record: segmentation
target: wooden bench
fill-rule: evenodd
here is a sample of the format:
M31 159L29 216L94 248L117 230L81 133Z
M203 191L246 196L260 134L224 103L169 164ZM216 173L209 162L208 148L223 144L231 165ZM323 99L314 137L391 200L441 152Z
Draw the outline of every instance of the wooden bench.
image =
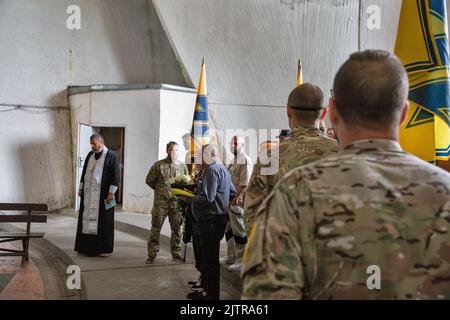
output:
M0 243L3 243L15 241L22 241L22 250L16 250L4 248L0 248L0 257L5 256L22 256L22 265L29 260L29 241L33 238L40 238L44 237L45 233L31 233L31 223L47 223L47 214L35 214L37 213L48 212L48 208L46 204L18 203L0 203L0 211L26 211L26 214L20 214L16 213L10 214L4 214L0 213L0 223L25 223L27 224L25 232L6 232L0 231Z

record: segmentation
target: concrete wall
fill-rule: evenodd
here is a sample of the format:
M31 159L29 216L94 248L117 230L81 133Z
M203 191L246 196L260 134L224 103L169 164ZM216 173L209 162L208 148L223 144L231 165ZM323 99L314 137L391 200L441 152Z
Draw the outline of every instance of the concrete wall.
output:
M155 83L162 82L180 85L186 84L169 46L164 37L159 21L146 0L1 0L0 5L1 14L0 25L0 54L2 58L0 61L1 71L0 83L2 102L38 105L67 105L66 88L68 84L87 85L99 83L123 84L128 83ZM81 10L81 30L67 30L66 23L68 16L66 10L69 5L78 5Z
M218 128L236 127L249 128L287 128L285 111L275 107L285 105L288 93L295 85L297 62L300 58L303 63L304 80L315 83L322 87L327 97L336 71L353 51L372 48L394 50L401 0L196 0L151 0L155 7L176 53L183 64L192 82L197 84L202 56L206 56L208 84L212 115ZM367 22L370 15L367 11L371 5L377 5L381 10L381 29L368 30Z
M185 80L153 7L145 0L0 0L0 144L2 148L0 155L0 202L17 201L40 202L48 203L51 209L63 208L73 203L72 157L70 151L70 113L66 91L66 87L71 84L117 83L115 84L165 82L185 86ZM66 23L68 16L66 10L69 5L78 5L81 9L81 30L67 30ZM18 104L30 107L17 110Z
M160 101L161 105L160 110L160 115L161 123L159 135L159 154L158 158L161 159L167 156L166 151L166 144L170 141L174 141L178 143L179 147L179 160L184 162L187 150L183 146L182 136L186 133L191 131L194 109L196 98L196 94L195 90L190 93L167 90L160 90Z
M206 57L212 128L287 128L284 107L287 95L295 83L297 59L302 58L305 80L319 84L328 96L334 74L341 63L355 50L369 48L393 49L395 40L401 0L108 0L0 0L0 144L2 148L0 155L0 201L36 201L49 203L51 209L69 206L73 201L72 184L72 158L70 154L70 113L65 88L70 84L80 85L102 83L168 83L186 86L197 85L202 55ZM66 29L67 7L73 4L81 7L81 30ZM382 11L382 30L367 30L368 6L379 5ZM18 110L19 105L33 107Z
M264 0L218 0L214 1L204 0L152 0L175 50L194 83L197 84L202 56L206 56L208 85L212 113L217 121L217 127L239 126L243 128L286 128L287 124L284 107L289 92L295 85L297 70L297 60L302 58L304 71L304 80L319 84L327 93L331 87L332 76L349 53L358 50L359 4L357 0L343 1L325 0L299 1L290 6L290 1Z
M50 209L65 207L69 204L73 196L71 171L70 142L70 129L67 110L63 109L49 112L36 109L24 111L0 112L0 202L42 202L47 203Z
M97 127L125 127L124 184L124 209L129 212L151 212L153 192L145 183L146 176L152 164L158 160L166 157L166 143L171 140L177 141L180 145L180 160L183 160L185 150L182 146L181 136L190 129L196 95L194 92L181 92L170 90L128 90L84 93L70 96L70 103L72 107L73 150L75 154L79 143L78 138L78 124L82 123ZM72 188L76 190L75 183Z

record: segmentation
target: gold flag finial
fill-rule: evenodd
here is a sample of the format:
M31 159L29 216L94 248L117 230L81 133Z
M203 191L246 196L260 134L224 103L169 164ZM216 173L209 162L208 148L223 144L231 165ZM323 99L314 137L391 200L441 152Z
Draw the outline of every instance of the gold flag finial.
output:
M302 70L302 64L300 58L298 61L298 67L297 82L297 86L299 86L303 83Z

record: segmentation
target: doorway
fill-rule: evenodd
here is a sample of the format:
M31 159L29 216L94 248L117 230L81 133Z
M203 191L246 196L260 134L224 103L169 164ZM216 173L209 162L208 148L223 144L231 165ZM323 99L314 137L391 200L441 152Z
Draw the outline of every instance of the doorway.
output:
M105 146L110 150L116 154L119 160L120 175L119 180L119 187L115 195L117 203L116 211L122 211L123 209L124 172L125 132L125 128L121 127L95 127L83 124L79 124L78 137L77 164L77 172L76 193L78 193L80 180L85 160L88 154L91 150L90 141L90 136L95 132L99 133L105 138ZM79 211L80 199L77 195L76 200L76 210Z

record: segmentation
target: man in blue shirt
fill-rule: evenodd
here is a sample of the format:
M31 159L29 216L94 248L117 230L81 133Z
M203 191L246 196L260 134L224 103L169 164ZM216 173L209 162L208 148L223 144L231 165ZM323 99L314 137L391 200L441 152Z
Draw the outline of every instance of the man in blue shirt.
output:
M220 273L219 254L220 242L224 235L225 227L228 220L228 208L230 199L236 195L236 191L231 181L231 177L225 166L217 160L218 153L216 147L210 144L202 147L202 173L198 181L197 192L195 197L192 202L192 211L195 218L198 222L199 227L202 262L202 286L205 290L201 293L191 295L190 298L195 299L219 300L220 296Z

